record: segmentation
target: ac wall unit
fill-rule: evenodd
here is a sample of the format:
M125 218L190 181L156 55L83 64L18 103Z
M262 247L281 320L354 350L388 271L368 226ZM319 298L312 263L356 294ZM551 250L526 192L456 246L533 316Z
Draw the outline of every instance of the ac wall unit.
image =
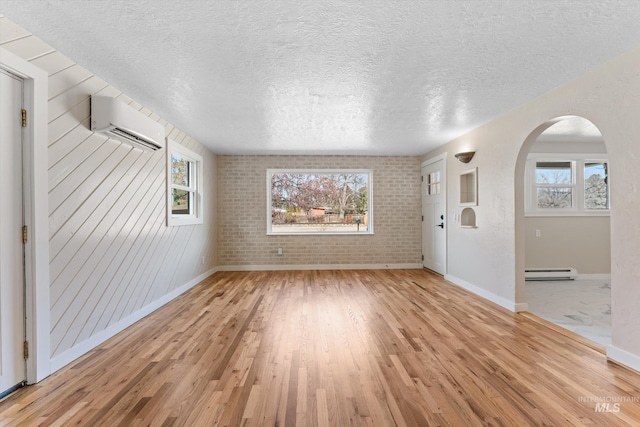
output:
M165 132L164 126L126 104L112 97L100 96L95 95L91 97L91 130L97 132L104 132L113 137L137 147L151 151L155 151L164 148Z
M577 277L577 269L568 267L566 268L531 268L525 269L525 280L575 280Z

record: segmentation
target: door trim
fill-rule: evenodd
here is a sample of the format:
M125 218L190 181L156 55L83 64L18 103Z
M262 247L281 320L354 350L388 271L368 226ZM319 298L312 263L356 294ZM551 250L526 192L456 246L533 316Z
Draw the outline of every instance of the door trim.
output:
M44 71L0 46L0 68L9 72L23 79L23 96L24 108L27 112L27 127L23 129L23 195L25 224L28 228L28 239L24 249L26 296L25 294L26 338L29 343L30 356L27 360L27 383L35 383L50 375L50 359L49 256L48 233L48 122L48 74Z
M421 163L421 177L422 175L422 170L424 167L442 160L443 162L442 173L445 177L445 187L443 193L445 217L445 228L444 251L444 275L448 274L448 202L447 191L449 178L447 175L447 151L441 154L426 160ZM421 204L424 205L424 198L425 196L424 191L421 190ZM422 243L421 250L424 248L424 240ZM422 239L426 238L422 234ZM424 269L424 259L422 263ZM422 211L422 215L424 215L424 211Z

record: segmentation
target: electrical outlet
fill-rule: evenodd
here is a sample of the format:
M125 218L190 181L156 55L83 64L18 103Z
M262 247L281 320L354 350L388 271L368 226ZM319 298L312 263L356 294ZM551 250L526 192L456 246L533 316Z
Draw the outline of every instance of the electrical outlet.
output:
M277 250L277 254L280 256L283 255L283 248L279 247Z
M536 238L540 238L541 236L541 231L540 229L536 229L535 232L535 236Z
M201 257L201 265L204 265L205 263L205 257L203 257L205 256Z

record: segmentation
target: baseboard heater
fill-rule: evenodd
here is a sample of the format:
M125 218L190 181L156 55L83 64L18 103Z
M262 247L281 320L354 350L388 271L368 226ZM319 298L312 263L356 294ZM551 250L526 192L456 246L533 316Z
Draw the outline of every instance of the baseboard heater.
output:
M577 277L577 269L573 268L529 268L525 270L525 280L529 281L536 280L575 280Z

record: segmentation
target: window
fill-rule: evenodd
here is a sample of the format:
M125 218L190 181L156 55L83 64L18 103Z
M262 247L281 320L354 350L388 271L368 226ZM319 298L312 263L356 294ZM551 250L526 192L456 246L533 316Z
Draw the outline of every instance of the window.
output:
M573 207L574 179L574 162L570 161L544 161L536 161L535 173L536 181L536 191L537 207L541 209L564 209Z
M526 210L529 215L588 215L609 214L608 160L589 155L575 154L530 154L527 163L526 182Z
M371 195L371 170L287 170L273 169L267 171L267 234L373 234Z
M430 173L427 177L427 184L426 189L427 195L439 195L441 191L441 182L440 171L435 171Z
M202 175L203 163L202 156L171 140L167 140L167 225L172 226L198 224L203 224L202 209L203 205L202 186L203 182Z
M606 161L596 161L594 162L588 161L584 163L584 191L585 209L592 210L605 210L609 209L608 165Z

